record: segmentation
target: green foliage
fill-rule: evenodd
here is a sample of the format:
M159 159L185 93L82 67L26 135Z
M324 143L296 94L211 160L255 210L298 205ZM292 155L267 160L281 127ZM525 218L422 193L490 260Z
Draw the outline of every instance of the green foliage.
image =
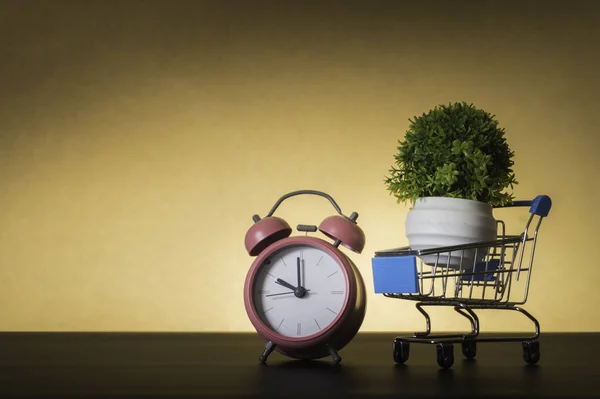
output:
M504 137L504 129L499 128L494 116L463 101L446 105L439 105L428 112L409 120L410 125L403 140L398 141L397 153L394 155L395 163L385 181L388 190L397 198L397 202L414 202L418 197L436 196L471 199L495 205L501 205L513 200L512 193L502 191L517 184L512 167L514 154L510 149Z

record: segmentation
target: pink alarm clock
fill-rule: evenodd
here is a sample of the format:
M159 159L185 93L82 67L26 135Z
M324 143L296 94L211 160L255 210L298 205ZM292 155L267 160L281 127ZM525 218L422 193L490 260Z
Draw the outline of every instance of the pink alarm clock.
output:
M348 217L343 214L333 198L323 192L312 190L301 190L288 193L279 199L268 214L262 219L257 215L253 216L254 223L245 235L245 247L250 256L256 257L247 274L244 289L245 308L250 321L258 333L267 343L259 359L264 364L273 350L293 359L314 359L331 356L336 364L342 360L338 352L355 337L364 319L366 307L365 287L361 274L350 258L340 250L339 245L360 254L365 246L365 234L356 222L358 214L354 212ZM318 225L298 225L297 230L306 234L301 236L291 236L292 228L284 219L272 215L278 207L286 198L305 194L317 195L328 199L339 214L327 217ZM319 230L328 240L307 234Z

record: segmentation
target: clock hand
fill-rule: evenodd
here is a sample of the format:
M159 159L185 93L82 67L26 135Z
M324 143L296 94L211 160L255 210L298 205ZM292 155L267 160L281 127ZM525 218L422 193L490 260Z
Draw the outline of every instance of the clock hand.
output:
M308 290L302 287L295 287L289 283L279 278L276 281L276 283L292 290L297 298L301 298L305 295Z
M265 295L266 297L275 296L291 294L295 294L295 292L294 291L290 291L288 292L277 293L271 294L267 294ZM307 292L311 290L306 290Z
M301 286L301 261L300 257L297 257L297 287L300 288Z
M273 296L284 295L293 294L294 292L295 291L290 291L288 292L284 292L280 293L270 294L264 295L267 297Z
M292 290L292 291L296 290L297 287L296 287L285 281L279 278L277 278L276 283Z

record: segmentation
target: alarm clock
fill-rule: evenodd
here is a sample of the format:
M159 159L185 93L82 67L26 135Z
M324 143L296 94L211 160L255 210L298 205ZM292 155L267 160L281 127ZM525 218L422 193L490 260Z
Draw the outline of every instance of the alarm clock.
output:
M365 234L356 222L358 215L355 211L349 216L345 216L333 198L327 194L317 190L301 190L287 193L279 199L265 217L253 216L254 223L245 234L245 246L249 255L255 258L246 276L244 288L244 302L247 315L257 332L266 342L258 361L263 364L274 350L290 358L309 360L331 356L335 364L341 362L339 351L353 339L362 325L366 309L366 297L364 281L354 262L340 249L340 245L355 253L361 253L365 244ZM319 225L298 224L296 229L305 235L291 236L292 228L284 219L273 215L278 206L288 198L304 194L321 196L329 200L338 213L324 219ZM323 238L307 234L318 232L323 234Z

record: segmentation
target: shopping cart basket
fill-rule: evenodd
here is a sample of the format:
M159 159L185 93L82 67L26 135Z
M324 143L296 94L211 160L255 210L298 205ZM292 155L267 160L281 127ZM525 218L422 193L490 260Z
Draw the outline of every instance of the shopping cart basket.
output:
M454 364L453 344L461 344L462 354L470 360L476 356L476 342L522 341L524 360L532 365L540 360L539 340L540 326L536 318L520 306L525 304L528 296L536 242L541 222L550 213L551 199L545 195L540 195L529 201L515 201L502 208L529 206L530 215L523 232L517 235L507 235L504 221L497 220L498 233L496 241L415 250L405 247L376 251L372 261L373 280L376 294L382 294L386 297L416 301L416 308L425 317L426 330L406 337L396 337L393 342L393 358L398 364L408 361L410 343L426 343L436 345L437 361L440 367L449 368ZM529 336L480 336L480 322L475 311L484 309L519 311L534 323L535 333ZM432 334L430 315L424 310L425 306L448 306L469 320L472 331L452 334ZM466 264L459 262L459 266L452 267L449 263L451 258L463 257L468 252L471 257L475 251L474 262ZM427 255L428 262L421 260Z

